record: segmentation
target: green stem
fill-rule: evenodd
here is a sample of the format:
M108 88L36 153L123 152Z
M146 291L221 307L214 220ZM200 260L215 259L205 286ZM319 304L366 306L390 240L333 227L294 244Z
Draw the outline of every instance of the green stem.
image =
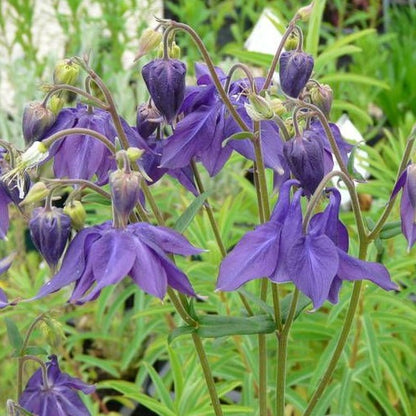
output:
M351 328L354 321L354 317L359 301L362 284L362 281L355 281L353 291L345 320L336 347L326 370L306 408L302 416L308 416L313 414L312 412L329 383L347 341Z
M36 317L29 327L22 344L22 346L19 352L18 363L17 387L17 395L19 400L23 390L23 374L24 354L31 336L37 324L42 321L46 323L48 322L45 319L45 314L42 314Z
M215 383L210 367L201 339L197 333L193 333L192 338L203 372L213 407L216 416L222 416L223 414L219 398L216 390ZM188 313L184 307L183 304L174 291L170 288L168 288L168 295L178 313L187 324L195 328L197 328L199 324Z
M217 222L215 218L213 210L210 204L206 198L204 206L208 215L209 221L215 237L218 247L223 258L227 255L227 252L221 236ZM195 162L192 158L191 163L192 169L195 179L198 190L200 194L204 193L205 191L202 180Z
M159 209L147 184L145 180L142 180L141 187L146 199L149 203L153 213L159 225L165 226L165 221L162 214Z
M212 375L209 363L200 337L196 333L192 333L192 337L201 365L209 392L214 411L216 416L222 416L223 414L220 401L217 393L214 379Z
M95 184L94 183L84 179L55 179L43 178L42 181L48 183L56 184L60 184L64 186L69 185L78 185L89 188L93 190L104 197L105 198L110 200L111 199L111 195Z
M43 100L42 105L45 107L48 101L52 95L60 91L64 90L72 92L76 94L84 97L95 106L99 108L104 110L108 110L108 106L100 100L87 92L79 88L70 85L64 84L57 84L52 87L48 92Z
M242 63L237 63L232 66L228 72L226 82L224 86L224 90L228 93L232 78L233 75L235 71L239 69L243 71L249 81L251 91L254 93L258 93L257 92L255 81L253 75L250 70L248 66Z
M61 130L41 142L48 148L55 142L65 136L69 138L74 135L83 135L90 136L95 138L101 142L109 149L112 154L115 154L116 150L115 147L111 141L103 135L96 131L90 129L84 128L71 128L67 129Z
M276 392L276 416L284 416L285 412L285 401L286 383L287 361L287 356L288 338L291 326L294 320L299 294L299 290L295 287L289 312L282 330L278 336L278 344L277 369Z

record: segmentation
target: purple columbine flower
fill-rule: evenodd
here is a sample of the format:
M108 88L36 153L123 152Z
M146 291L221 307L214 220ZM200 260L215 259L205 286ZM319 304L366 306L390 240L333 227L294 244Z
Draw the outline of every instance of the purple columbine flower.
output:
M23 135L25 142L27 146L40 139L48 129L52 126L56 119L56 117L54 113L42 103L38 102L31 102L25 106L23 114L22 127Z
M71 232L71 219L68 215L64 213L62 209L54 207L48 208L40 207L33 210L31 219L29 225L30 234L33 242L36 247L48 263L50 267L55 267L63 253Z
M80 398L76 390L81 391L86 394L90 394L95 391L95 387L60 371L56 355L51 355L46 365L47 371L47 387L44 383L41 369L36 370L28 382L19 400L19 405L28 411L38 416L90 416L90 413Z
M338 300L338 294L343 280L359 280L368 279L386 290L393 290L398 288L391 280L387 270L382 264L357 259L347 254L348 246L348 233L338 218L340 201L340 193L332 188L330 201L325 210L312 218L306 233L302 232L302 216L300 200L302 193L302 189L297 190L290 203L289 190L298 181L287 181L282 186L278 202L269 221L246 234L231 252L226 256L221 265L216 289L227 291L235 290L247 281L257 278L266 277L277 283L292 281L299 290L311 299L315 309L319 308L327 299L335 304Z
M291 97L297 98L311 76L314 64L314 61L312 56L302 51L293 50L291 51L282 52L279 61L279 70L280 82L283 92Z
M39 298L56 291L74 282L75 286L70 299L71 302L82 303L96 298L104 287L120 282L126 276L130 276L138 286L146 292L161 299L165 296L168 285L185 294L194 296L195 293L185 274L177 268L167 254L193 255L203 251L192 246L183 236L169 228L142 223L129 224L125 229L113 228L110 221L103 224L83 229L78 233L69 246L62 263L60 271L47 283L42 287L35 298Z
M408 243L408 249L411 249L416 241L416 164L410 164L400 176L398 181L393 190L392 197L396 196L400 189L403 189L400 207L401 222L402 232Z
M74 179L91 179L95 174L97 177L97 184L102 185L108 182L108 171L116 169L116 163L110 152L103 143L90 136L76 134L69 137L65 137L53 144L49 152L51 156L54 156L54 173L57 178L68 177ZM109 112L98 109L90 110L87 106L79 104L76 108L66 108L60 111L56 121L53 125L45 134L42 138L42 140L61 130L75 127L91 129L100 133L114 143L117 135ZM148 149L145 143L136 130L132 128L122 119L122 126L132 147L137 147L141 149Z
M172 122L178 112L184 98L185 88L186 65L181 61L174 59L166 59L162 58L151 61L142 68L142 75L148 89L151 97L156 107L164 116L168 123Z
M165 141L161 163L162 167L176 169L188 166L192 158L201 161L211 176L215 176L222 168L234 150L251 160L256 160L253 145L249 140L233 140L224 145L224 140L241 130L229 113L219 96L207 70L204 65L196 65L197 86L188 88L181 110L186 115L177 125L174 133ZM277 126L272 122L261 122L261 136L265 166L273 169L281 175L288 174L283 156L283 145ZM249 86L247 80L243 79L230 84L229 97L246 124L251 127L252 121L246 112L244 105L247 101L246 91ZM216 72L222 82L228 77L217 67ZM260 89L264 79L256 78L255 81Z
M284 155L292 173L300 182L305 191L306 195L309 196L315 191L324 176L324 149L321 137L316 132L309 130L304 130L302 134L294 137L283 145L283 151Z

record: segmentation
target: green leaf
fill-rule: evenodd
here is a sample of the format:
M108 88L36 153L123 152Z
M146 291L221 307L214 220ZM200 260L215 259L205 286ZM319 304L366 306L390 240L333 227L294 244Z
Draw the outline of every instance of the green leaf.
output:
M347 45L338 49L325 50L322 54L319 55L315 61L314 70L316 73L320 73L323 68L329 63L336 61L337 58L344 55L349 55L363 51L361 48L351 45Z
M24 354L27 355L35 355L33 356L40 355L47 355L49 354L47 350L41 347L35 346L29 346L24 350Z
M347 167L348 171L352 177L354 179L358 181L359 182L366 182L366 180L355 168L355 159L357 152L358 147L356 144L352 149L349 157Z
M117 362L92 356L88 356L83 354L79 354L74 357L75 362L76 361L82 362L92 367L97 367L115 377L120 377L120 373L115 366Z
M194 199L182 215L179 217L174 226L174 229L181 233L185 231L191 223L193 219L196 215L205 202L209 194L208 192L204 192Z
M379 235L380 239L387 239L392 238L402 233L401 226L401 221L393 221L395 222L390 222L385 224L382 228Z
M190 334L196 332L196 328L191 326L180 326L182 327L175 328L168 336L168 344L171 344L173 340L179 337Z
M370 361L373 372L375 379L377 385L380 386L382 382L380 362L377 339L374 328L371 321L370 317L366 313L363 317L363 326L365 335L367 340L367 344Z
M350 73L342 72L338 72L336 73L332 73L324 76L319 80L323 83L327 83L330 84L338 82L356 83L368 85L376 87L383 89L390 89L390 86L386 82L367 76L359 74Z
M363 110L359 107L349 102L342 100L334 100L333 103L333 109L340 110L344 112L346 111L347 112L359 119L359 121L366 125L372 125L373 121L366 111Z
M288 316L293 296L293 293L289 293L281 302L281 312L282 322L285 323ZM299 315L305 308L311 304L311 300L306 296L302 293L299 293L299 295L295 313L294 318L295 320Z
M16 324L9 318L4 318L6 324L9 341L13 348L19 353L23 345L23 339Z
M235 335L246 335L272 333L276 329L274 321L270 315L257 315L249 317L237 317L213 315L205 315L199 319L200 325L197 329L197 333L203 338L208 338L212 337L216 338L224 336Z
M321 27L323 13L325 6L326 0L316 0L308 23L308 31L305 43L305 50L314 56L317 56L317 54L319 43L319 39L321 31L320 29Z
M261 300L261 299L250 292L243 288L238 289L239 294L240 293L252 303L259 307L263 311L271 316L273 316L274 312L272 307L265 302Z
M146 362L142 362L145 367L150 377L153 382L156 392L158 396L164 405L168 408L173 411L174 410L171 396L169 390L166 388L165 383L160 376L150 364Z

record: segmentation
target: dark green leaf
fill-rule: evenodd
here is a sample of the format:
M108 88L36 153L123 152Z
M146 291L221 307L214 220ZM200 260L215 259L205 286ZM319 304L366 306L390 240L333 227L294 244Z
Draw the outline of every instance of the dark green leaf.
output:
M168 344L172 343L173 340L179 337L190 334L196 332L196 328L191 326L182 326L175 329L169 334L168 339Z
M402 233L401 226L401 221L393 221L395 222L386 223L381 230L379 235L380 239L387 239L392 238Z
M265 302L261 300L261 299L250 292L243 288L238 289L239 294L240 293L252 303L259 307L263 311L271 316L273 316L274 312L272 307Z
M359 182L366 182L366 179L356 170L354 166L355 164L355 159L357 148L357 146L353 146L350 156L349 156L347 168L352 177Z
M3 318L5 319L9 341L12 347L18 352L20 351L23 345L23 339L19 331L19 330L15 324L12 320L8 318Z
M204 192L194 199L185 211L176 222L173 228L182 234L188 227L198 212L205 202L209 194L208 192Z

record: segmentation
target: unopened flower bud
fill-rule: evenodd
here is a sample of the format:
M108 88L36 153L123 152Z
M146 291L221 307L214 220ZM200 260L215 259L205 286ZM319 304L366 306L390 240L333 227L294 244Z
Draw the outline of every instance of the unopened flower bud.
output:
M45 199L49 192L50 192L45 183L41 182L37 182L31 187L29 191L26 195L23 201L20 202L20 205L27 205L27 204L39 202Z
M32 102L27 104L24 110L23 115L22 127L24 139L27 146L28 145L39 139L52 125L55 122L56 118L55 114L49 109L45 107L42 103L38 102Z
M173 59L180 59L181 55L181 48L177 45L175 41L173 41L172 44L169 49L169 57Z
M74 229L78 231L84 227L86 217L86 213L85 209L83 205L80 201L76 200L72 200L72 201L64 206L63 211L65 214L69 216L71 220L71 224Z
M79 74L80 70L80 66L77 63L70 59L62 59L57 62L53 75L53 80L55 84L62 84L75 85L78 79Z
M286 41L284 47L286 51L294 50L297 49L299 41L299 37L297 36L296 32L292 32Z
M312 56L301 51L288 51L281 54L279 62L279 68L280 84L283 92L291 97L297 98L311 76L314 64L314 61Z
M274 98L269 100L269 103L272 110L276 115L281 116L287 112L287 110L283 103L283 101L277 98Z
M138 107L137 111L136 122L136 126L137 130L141 136L145 139L149 137L153 133L163 120L163 118L159 112L154 106L150 106L146 104L143 104Z
M115 213L118 217L122 226L127 225L129 215L139 201L141 176L138 172L132 171L129 172L119 169L110 174L109 178L111 197Z
M151 51L158 47L162 39L162 34L159 32L150 28L146 28L142 33L139 39L139 44L138 51L134 59L136 61Z
M298 15L302 21L307 21L309 18L313 10L314 4L316 2L312 1L310 4L299 9L297 13L297 17Z
M313 85L310 90L311 102L319 108L325 115L328 119L330 112L331 108L333 99L333 92L331 88L325 84L320 85Z
M249 94L248 98L250 102L244 104L246 110L251 119L255 121L268 120L272 119L274 117L274 113L268 100L260 95L254 94Z
M284 143L283 152L290 169L295 178L299 180L303 189L307 195L312 195L320 183L324 176L324 153L323 142L316 132L309 130L305 130L301 136L296 136L287 142Z
M149 91L151 97L156 107L166 119L169 124L176 115L184 98L185 88L186 65L181 61L174 59L165 59L163 58L154 60L145 65L142 70L143 78Z
M48 104L48 109L50 109L51 110L53 114L58 115L59 112L61 111L65 104L65 100L61 97L55 94L49 99Z
M133 163L140 159L144 152L144 150L136 147L129 147L126 151L127 156L130 162Z
M56 266L64 250L71 231L71 220L69 216L63 213L62 209L54 207L50 208L45 208L41 207L34 210L29 225L30 232L33 243L51 267Z

